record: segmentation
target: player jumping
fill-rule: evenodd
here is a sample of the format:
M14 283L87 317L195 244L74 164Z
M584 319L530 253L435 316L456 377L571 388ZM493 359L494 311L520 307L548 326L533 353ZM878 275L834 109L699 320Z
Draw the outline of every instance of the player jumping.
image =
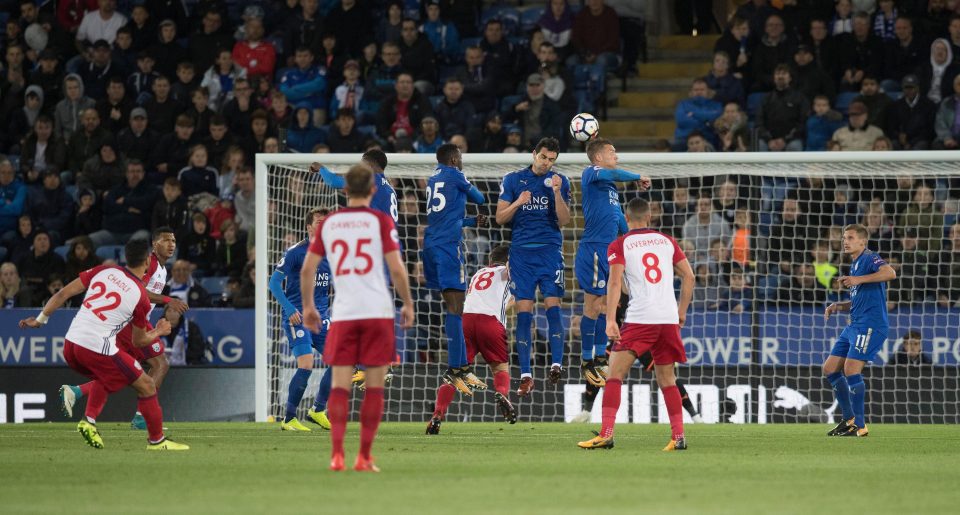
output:
M532 391L534 386L531 369L531 328L536 291L539 287L545 302L551 360L551 366L547 378L556 385L562 377L564 344L560 305L565 290L561 227L570 222L570 187L568 179L552 170L559 154L559 143L556 139L547 137L538 142L532 154L533 163L526 168L507 174L503 179L496 212L496 222L501 225L509 225L512 229L509 265L518 311L516 333L518 357L521 373L518 395L524 397Z
M500 413L509 423L514 424L517 420L516 412L509 400L510 377L505 324L507 307L513 302L509 290L509 271L506 265L510 247L501 244L490 252L488 266L480 269L472 278L467 292L464 306L463 325L468 363L472 365L475 355L481 354L494 375L495 397ZM451 384L443 384L438 388L435 409L426 429L426 434L438 434L443 419L456 391Z
M173 228L163 226L155 229L152 234L152 252L142 281L151 307L168 305L182 315L188 308L187 304L178 298L162 295L167 279L167 272L164 265L176 252L176 238ZM166 356L164 340L159 337L148 346L138 347L131 344L132 327L128 324L117 335L117 346L132 356L143 366L147 368L147 373L153 380L157 389L161 386L169 369L169 363ZM61 385L60 392L61 408L65 416L72 418L74 406L78 400L91 394L92 382L79 385ZM106 396L99 396L88 400L87 409L93 413L95 419L103 409L101 402L106 402ZM141 412L137 410L131 422L131 428L135 430L147 430L146 422ZM151 329L148 322L147 331Z
M444 324L448 345L448 368L441 379L467 395L472 395L471 389L485 390L488 386L475 376L469 363L464 338L464 331L462 318L466 286L464 255L462 249L462 228L466 226L483 226L486 222L482 214L475 219L465 217L466 201L470 201L478 205L484 202L484 195L467 180L462 171L462 154L455 144L444 144L439 147L436 153L438 164L434 173L427 181L427 227L424 233L421 255L427 288L441 291L445 310Z
M615 147L609 140L599 138L590 142L585 149L591 164L583 171L581 183L584 223L584 228L577 251L574 268L577 281L584 293L583 315L580 324L581 340L581 372L586 381L596 387L604 386L607 372L605 295L609 268L606 258L606 252L610 243L614 241L619 233L626 233L628 229L622 211L616 182L637 181L641 191L649 190L651 183L650 178L618 169L618 158Z
M684 438L681 396L675 383L674 364L685 362L686 358L680 335L693 294L695 276L683 252L672 237L648 228L651 219L649 203L643 199L635 198L627 206L628 233L615 240L608 248L608 261L610 265L610 277L607 294L607 313L616 312L624 280L629 288L629 301L622 332L615 320L607 320L607 336L614 342L610 359L610 369L604 392L602 414L602 428L595 438L578 443L579 447L587 449L614 447L614 424L620 404L622 382L637 358L648 351L652 353L657 381L667 407L672 437L664 451L683 450L687 448ZM679 305L675 297L674 275L681 277L681 288Z
M320 331L321 318L314 301L315 272L323 257L329 256L333 284L337 291L351 293L335 295L326 351L326 361L333 369L332 386L328 406L332 445L331 470L339 471L345 468L343 443L348 417L351 378L355 364L366 366L366 387L360 413L360 449L353 469L359 471L379 472L370 452L383 411L385 374L395 354L394 315L394 297L389 290L384 268L388 267L395 291L402 301L401 326L406 329L412 326L414 315L406 268L400 255L397 231L391 217L369 207L376 188L372 171L364 165L355 165L345 174L347 207L333 212L321 223L312 239L300 273L304 326L316 333Z
M285 415L280 425L282 431L311 431L297 419L296 414L311 375L314 361L313 350L322 358L329 322L327 311L329 303L329 284L330 268L326 259L321 260L314 274L315 287L314 294L315 305L324 318L319 334L308 332L302 324L302 316L300 290L300 270L309 245L309 239L305 239L286 250L270 279L269 286L272 294L282 306L284 332L297 363L297 369L289 383ZM330 429L330 423L325 412L331 386L331 371L328 367L321 379L315 402L307 414L309 419L324 429ZM326 209L314 208L307 213L305 221L308 235L313 235L328 213Z
M146 419L148 435L148 450L188 450L188 446L166 439L163 433L162 411L157 399L157 387L151 376L143 373L138 361L117 346L117 335L126 325L131 325L131 339L134 346L143 347L170 333L171 326L164 318L159 321L156 328L149 329L147 317L152 308L141 280L148 267L149 241L135 238L125 245L126 267L100 265L80 273L79 277L52 296L39 315L19 321L19 328L38 328L47 323L49 317L71 297L87 292L65 336L63 352L65 361L74 370L92 379L86 416L78 423L78 431L90 446L101 449L105 446L96 426L96 416L91 407L104 405L107 396L129 385L138 393L138 409Z
M839 336L823 366L823 371L833 390L843 418L835 428L828 432L827 436L869 436L865 421L865 395L866 385L861 374L866 362L872 361L882 347L888 335L889 327L886 299L887 282L896 279L896 272L880 255L866 248L868 241L868 231L863 225L856 224L844 226L842 250L851 257L850 275L839 279L840 283L850 289L850 300L831 304L825 310L824 317L828 320L831 314L846 311L850 311L850 323Z

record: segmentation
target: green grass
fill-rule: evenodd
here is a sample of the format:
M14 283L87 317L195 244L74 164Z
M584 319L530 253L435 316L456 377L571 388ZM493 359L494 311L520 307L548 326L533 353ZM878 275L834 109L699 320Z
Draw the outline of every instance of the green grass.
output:
M596 425L445 423L439 436L425 437L422 424L384 424L373 451L383 472L378 475L328 471L329 441L326 431L303 434L280 433L276 424L171 423L171 436L193 447L186 453L146 453L144 433L130 431L125 424L101 424L105 450L88 449L72 424L0 425L0 510L4 513L381 513L454 514L541 513L559 515L571 513L826 513L843 509L861 513L956 513L960 494L960 426L873 425L867 439L826 438L824 425L694 425L686 427L690 450L682 453L661 453L669 432L665 425L620 425L614 450L583 451L574 447ZM349 466L356 452L358 427L352 423L347 434Z

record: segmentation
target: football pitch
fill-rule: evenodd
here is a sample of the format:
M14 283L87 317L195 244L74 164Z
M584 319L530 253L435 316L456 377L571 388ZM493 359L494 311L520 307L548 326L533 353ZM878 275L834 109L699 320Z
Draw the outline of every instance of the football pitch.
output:
M0 425L0 510L5 513L368 513L387 514L544 513L826 513L840 510L861 513L955 513L960 499L960 427L937 425L872 425L869 438L827 438L827 425L687 425L688 451L667 453L660 450L668 439L668 425L619 425L614 450L587 451L576 448L576 441L590 437L595 424L541 424L445 423L437 436L425 436L423 423L383 423L373 452L383 473L329 472L329 435L320 429L310 433L281 433L275 423L169 423L168 435L193 447L184 453L153 453L145 451L145 435L117 422L99 424L107 448L98 451L86 446L72 424ZM351 422L347 435L348 467L357 451L358 425Z

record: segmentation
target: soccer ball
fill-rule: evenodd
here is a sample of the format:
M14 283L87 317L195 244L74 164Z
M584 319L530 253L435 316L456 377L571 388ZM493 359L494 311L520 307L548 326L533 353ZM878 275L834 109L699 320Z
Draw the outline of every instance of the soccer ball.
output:
M595 137L599 131L599 122L592 114L586 113L581 113L574 116L570 123L569 130L572 137L576 140L581 142L585 142Z

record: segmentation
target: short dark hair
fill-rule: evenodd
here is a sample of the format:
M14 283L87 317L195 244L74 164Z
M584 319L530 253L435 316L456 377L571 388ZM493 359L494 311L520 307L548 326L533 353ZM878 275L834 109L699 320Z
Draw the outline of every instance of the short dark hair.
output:
M369 167L362 165L352 165L345 177L346 183L345 189L348 197L358 197L363 198L370 195L374 187L374 175L372 171Z
M911 329L904 334L902 338L904 341L907 340L913 339L922 341L922 334L919 330Z
M363 153L362 157L362 161L370 163L374 165L378 168L380 173L386 170L388 163L388 159L385 153L379 149L372 149Z
M164 234L171 233L171 234L175 233L174 229L168 226L162 226L155 228L152 232L152 241L156 241Z
M210 117L209 124L211 126L226 126L227 122L226 118L220 113L215 113Z
M128 169L133 166L140 166L138 167L144 168L144 164L141 160L137 159L134 158L127 161L127 169Z
M648 201L638 197L631 200L627 205L626 211L629 218L635 221L647 216L650 212L650 205Z
M441 145L436 152L436 158L438 163L449 166L452 165L452 159L461 152L455 144L450 143L446 143Z
M302 45L303 46L298 46L295 51L295 53L299 53L306 52L312 54L313 54L313 50L308 46Z
M145 239L137 238L127 242L124 248L125 257L128 267L138 267L145 264L150 251L150 243Z
M508 261L510 245L499 245L491 250L488 257L488 262L491 264L504 264Z
M852 231L856 232L860 237L866 239L869 237L869 233L866 227L860 224L850 224L843 227L843 232Z
M177 177L174 177L170 176L165 179L163 185L165 186L169 186L178 188L182 188L182 186L180 182Z
M550 137L544 137L539 140L534 148L534 154L541 150L545 150L560 153L560 146L559 142L556 138Z
M603 151L604 147L608 145L612 145L612 142L606 139L602 138L596 138L588 143L586 147L586 152L589 160L593 162L596 157L599 153Z
M113 83L120 84L124 86L125 86L125 82L124 78L118 75L114 75L108 78L108 84L115 84Z
M321 208L317 207L319 208L314 208L309 210L305 217L305 225L309 226L317 215L324 216L329 215L329 210L325 208Z

